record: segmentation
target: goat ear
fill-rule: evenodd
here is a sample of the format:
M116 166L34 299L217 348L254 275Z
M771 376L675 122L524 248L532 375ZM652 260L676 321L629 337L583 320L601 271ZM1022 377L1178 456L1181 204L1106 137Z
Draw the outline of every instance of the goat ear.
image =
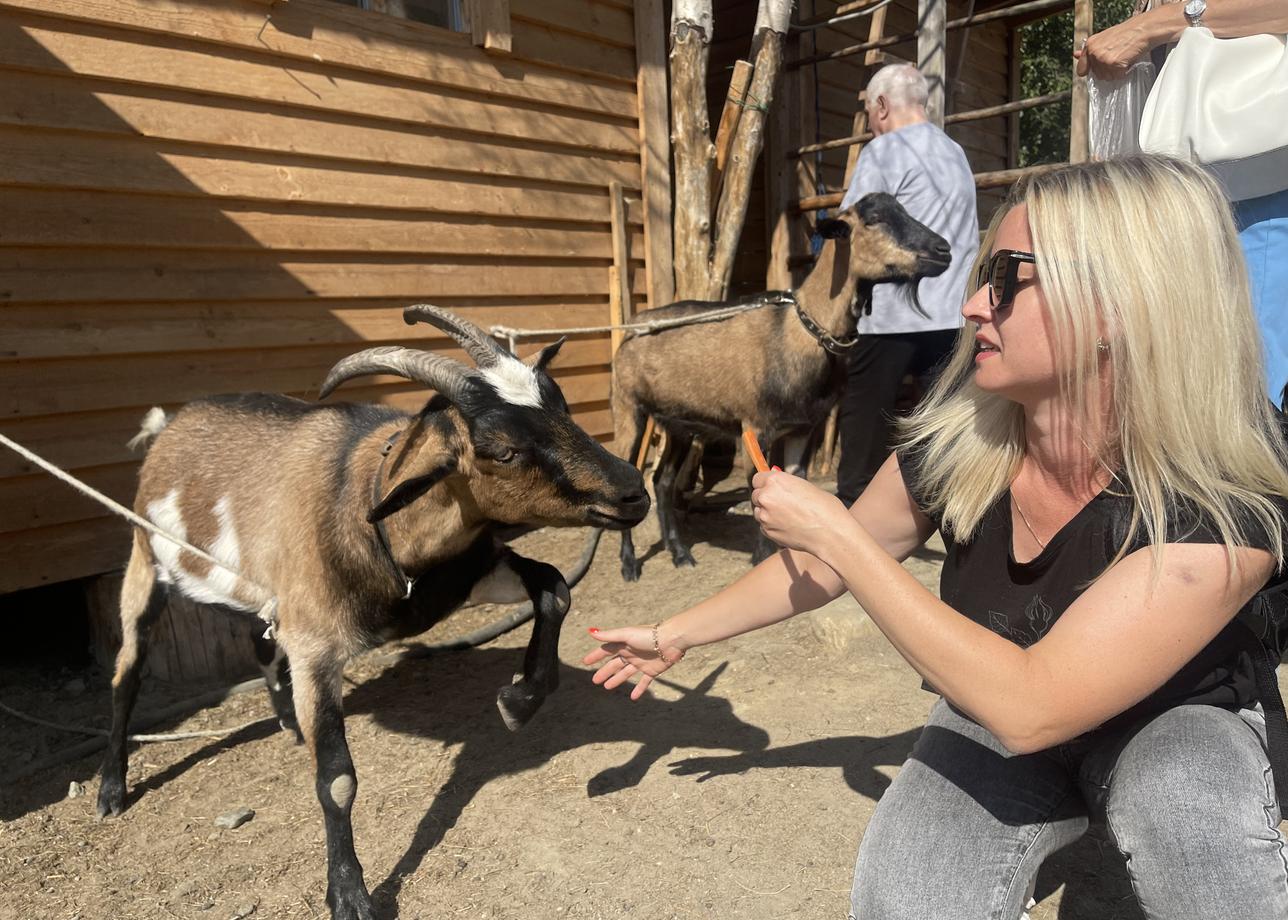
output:
M524 360L525 364L534 369L543 370L547 367L557 354L566 340L566 336L561 336L558 340L543 348L538 352Z
M397 484L367 515L367 522L374 524L402 509L422 496L456 469L457 461L455 457L447 457L427 473L410 477Z
M816 225L816 232L824 239L847 239L850 235L850 225L844 221L831 218L826 218L818 221Z

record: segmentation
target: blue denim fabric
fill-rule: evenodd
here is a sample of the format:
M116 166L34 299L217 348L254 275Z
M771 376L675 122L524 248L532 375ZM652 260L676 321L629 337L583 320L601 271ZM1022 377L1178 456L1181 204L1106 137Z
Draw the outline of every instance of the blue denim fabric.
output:
M881 799L860 845L851 900L850 920L1017 920L1043 859L1084 834L1092 818L1106 825L1111 841L1126 855L1129 876L1144 915L1152 920L1214 920L1228 917L1288 920L1288 846L1278 829L1279 817L1265 745L1264 721L1258 711L1235 713L1209 706L1181 706L1126 732L1096 732L1044 752L1013 756L987 731L939 701L905 765Z
M1288 381L1288 189L1271 195L1235 202L1235 215L1247 264L1254 308L1263 341L1268 394L1278 406L1285 385Z

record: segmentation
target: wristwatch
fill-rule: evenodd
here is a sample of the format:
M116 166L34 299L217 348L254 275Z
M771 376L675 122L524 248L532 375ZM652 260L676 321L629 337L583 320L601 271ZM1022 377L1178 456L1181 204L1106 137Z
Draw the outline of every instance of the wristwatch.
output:
M1183 13L1189 26L1194 27L1198 27L1203 26L1202 17L1206 10L1207 6L1206 0L1187 0L1183 8Z

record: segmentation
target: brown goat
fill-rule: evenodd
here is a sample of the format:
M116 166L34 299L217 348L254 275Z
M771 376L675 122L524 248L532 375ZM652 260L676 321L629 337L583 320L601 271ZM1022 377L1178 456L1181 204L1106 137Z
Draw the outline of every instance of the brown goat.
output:
M728 439L751 427L767 446L792 433L801 433L801 442L837 401L843 377L845 349L855 342L859 308L869 305L871 286L877 282L912 281L944 272L951 260L948 242L916 220L891 195L873 192L817 227L826 240L813 269L795 292L767 292L744 300L764 305L715 321L670 327L625 338L617 353L613 365L612 408L615 427L615 453L629 459L638 455L646 417L651 414L668 436L653 477L661 534L676 567L696 564L679 534L673 503L677 472L695 436ZM641 322L686 317L730 306L730 302L684 301L641 314ZM622 534L621 562L623 578L633 582L640 574L629 529ZM762 539L755 558L766 556L773 546Z
M555 567L521 557L495 538L497 523L626 528L643 519L649 504L640 473L612 455L574 423L558 386L545 370L562 340L522 363L478 328L439 308L419 304L403 313L408 323L426 321L444 330L467 350L478 369L432 353L397 347L372 348L340 361L322 384L323 398L346 379L371 374L396 374L438 391L415 417L373 404L316 405L277 395L245 394L190 402L166 425L150 413L155 440L142 466L135 511L230 566L223 570L164 539L136 531L121 596L122 645L113 682L113 721L98 799L99 815L119 814L125 803L126 727L137 692L147 633L172 589L195 600L255 612L276 598L275 637L256 641L273 704L284 727L297 728L313 754L327 837L328 902L335 920L371 920L374 914L353 844L351 813L357 780L344 736L340 675L347 658L382 641L423 632L469 600L507 602L530 598L537 616L520 677L497 694L502 717L512 730L527 722L557 681L559 627L570 603L567 585Z

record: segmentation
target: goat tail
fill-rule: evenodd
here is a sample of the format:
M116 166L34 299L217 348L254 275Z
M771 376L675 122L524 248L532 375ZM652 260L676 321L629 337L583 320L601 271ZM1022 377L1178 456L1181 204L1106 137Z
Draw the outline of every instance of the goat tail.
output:
M142 420L139 432L127 442L128 449L132 451L148 446L153 439L168 425L171 419L161 407L157 406L150 409Z

